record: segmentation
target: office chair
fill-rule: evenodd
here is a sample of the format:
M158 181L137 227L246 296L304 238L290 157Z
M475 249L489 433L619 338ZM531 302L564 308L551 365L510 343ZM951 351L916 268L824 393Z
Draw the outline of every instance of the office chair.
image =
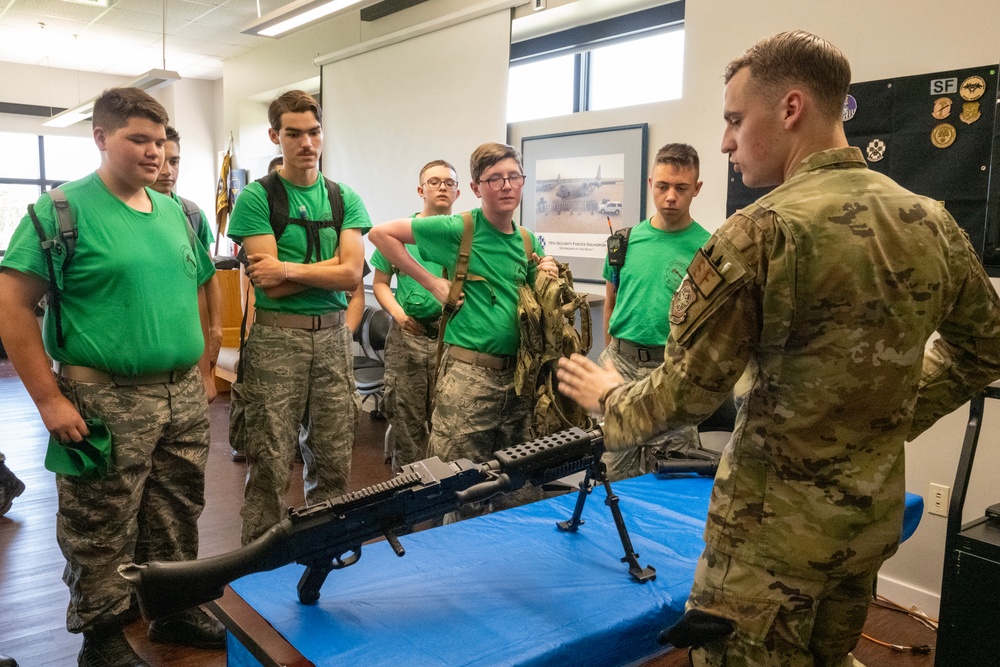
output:
M384 353L386 339L392 320L388 312L382 309L366 307L360 324L354 333L353 339L358 344L361 354L353 357L353 370L357 390L362 399L362 405L370 397L375 401L370 417L378 419L384 418L383 408L384 398Z

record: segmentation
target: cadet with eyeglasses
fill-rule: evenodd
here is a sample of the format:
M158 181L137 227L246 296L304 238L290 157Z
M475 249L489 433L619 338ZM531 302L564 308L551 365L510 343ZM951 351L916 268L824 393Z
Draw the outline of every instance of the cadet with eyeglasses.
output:
M437 368L438 326L442 308L435 297L412 278L399 272L377 249L370 260L375 270L373 292L380 305L394 318L386 341L385 362L385 410L392 428L393 451L392 462L393 470L426 457L435 377ZM451 214L453 204L460 194L455 167L443 160L434 160L423 167L419 174L417 193L423 201L422 210L413 217L417 219ZM415 245L407 245L407 251L434 276L442 276L443 266L424 259ZM390 287L393 275L398 276L395 295Z
M518 286L535 279L537 269L557 274L555 260L545 256L536 236L527 231L532 251L528 258L522 233L512 217L520 204L524 178L520 152L507 144L487 143L477 147L470 158L471 189L482 201L482 207L470 211L474 228L468 272L477 279L464 282L464 301L446 327L444 342L448 345L437 378L428 453L449 462L463 457L478 462L488 460L494 451L523 442L528 431L529 397L514 394L515 360L520 341L517 318ZM406 244L416 244L423 259L443 265L453 277L464 227L462 215L395 220L378 225L369 233L372 241L389 262L433 294L440 303L446 303L451 282L426 270L406 251ZM502 496L494 502L494 510L516 501ZM488 509L483 507L463 511L463 517Z

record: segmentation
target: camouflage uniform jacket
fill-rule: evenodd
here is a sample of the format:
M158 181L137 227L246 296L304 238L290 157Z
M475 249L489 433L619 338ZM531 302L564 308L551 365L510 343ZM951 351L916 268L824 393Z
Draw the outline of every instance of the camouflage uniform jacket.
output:
M857 148L822 150L805 159L782 185L730 218L696 256L672 302L668 361L644 380L617 388L607 399L605 431L610 450L632 445L661 430L699 421L710 414L747 368L752 381L731 442L723 457L713 489L705 533L706 542L718 550L773 571L820 579L858 573L876 565L896 551L904 507L904 441L910 440L1000 375L1000 301L964 234L940 203L911 193L884 176L869 170ZM928 350L925 345L935 331L941 335Z

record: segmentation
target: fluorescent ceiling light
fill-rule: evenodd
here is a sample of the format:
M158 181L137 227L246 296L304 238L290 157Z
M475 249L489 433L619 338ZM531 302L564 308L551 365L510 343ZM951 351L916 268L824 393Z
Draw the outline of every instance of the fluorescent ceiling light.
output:
M153 69L136 79L117 87L134 87L149 92L153 91L173 83L181 78L177 72L159 69ZM66 127L92 117L94 103L97 96L89 100L53 116L41 125L52 127Z
M320 19L333 16L365 1L366 0L299 0L262 17L242 30L246 34L274 37ZM374 4L373 0L368 0L367 4Z

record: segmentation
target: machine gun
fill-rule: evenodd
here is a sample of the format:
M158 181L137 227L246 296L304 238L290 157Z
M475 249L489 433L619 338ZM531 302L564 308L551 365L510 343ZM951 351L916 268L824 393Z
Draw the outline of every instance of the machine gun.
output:
M404 466L395 478L313 506L289 510L288 516L251 543L237 550L210 558L187 561L121 565L117 571L133 585L145 618L154 620L221 597L227 584L249 574L271 570L293 562L307 566L297 586L299 602L312 605L318 601L322 585L330 571L353 565L360 559L363 543L384 536L399 557L406 553L398 538L422 521L439 518L465 504L482 501L529 484L537 486L586 470L572 519L558 523L561 530L574 531L584 522L580 519L592 477L603 483L625 553L622 562L628 562L631 575L641 583L655 578L655 568L639 566L600 457L603 452L603 434L599 428L589 431L573 428L495 452L493 460L478 465L466 459L446 463L435 457Z

